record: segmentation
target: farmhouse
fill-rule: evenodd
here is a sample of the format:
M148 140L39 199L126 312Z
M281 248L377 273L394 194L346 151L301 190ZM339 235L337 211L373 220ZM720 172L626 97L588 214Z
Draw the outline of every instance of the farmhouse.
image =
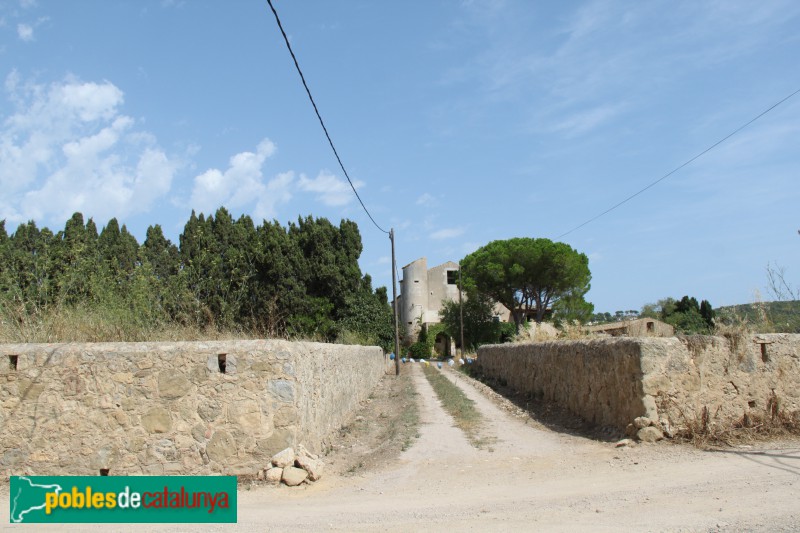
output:
M400 293L397 298L399 321L404 333L404 343L408 345L416 341L423 326L440 323L439 313L446 301L459 301L459 290L457 285L460 264L450 261L428 269L427 259L423 257L412 262L402 268L402 278L400 282ZM441 354L451 354L451 340L446 334L439 334L435 340L435 350ZM506 321L510 320L510 312L503 306L498 303L495 307L495 315L498 320Z

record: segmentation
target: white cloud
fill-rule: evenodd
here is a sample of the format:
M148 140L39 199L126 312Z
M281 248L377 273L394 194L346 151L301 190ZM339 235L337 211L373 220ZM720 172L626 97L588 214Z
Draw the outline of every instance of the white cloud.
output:
M279 174L267 183L266 189L266 193L259 198L254 213L255 219L266 219L275 218L277 214L277 205L288 203L292 197L291 187L294 182L295 175L292 171Z
M430 238L436 240L443 240L458 237L464 233L464 229L459 227L460 228L445 228L436 231L430 234Z
M286 203L291 197L289 186L294 178L292 173L281 174L265 185L262 170L265 161L274 154L276 147L269 139L263 139L254 152L247 151L236 154L230 158L228 168L224 171L214 168L210 169L194 178L194 185L190 200L192 208L202 212L212 212L221 206L233 209L240 209L255 203L255 216L261 218L271 217L275 215L275 206L280 203Z
M71 78L45 86L23 81L16 72L12 72L5 80L6 97L17 107L14 113L5 117L0 128L0 217L15 223L35 218L40 223L54 222L59 225L76 210L100 220L146 211L169 190L178 165L159 148L151 133L135 129L137 121L118 112L124 98L122 91L110 82L92 83Z
M427 207L432 207L438 205L438 201L435 197L430 194L426 192L419 196L416 201L416 205L421 205Z
M21 7L26 8L34 7L38 4L36 0L22 0L20 1Z
M355 197L353 192L348 183L344 180L340 179L326 171L321 171L315 180L309 179L305 175L301 175L299 185L300 191L316 193L316 199L320 201L325 205L334 207L343 206L351 202ZM364 185L363 182L355 181L354 186L357 190Z
M257 219L267 219L276 217L278 207L287 204L297 191L312 194L326 206L337 207L348 205L354 198L352 190L347 182L326 171L321 171L316 178L311 179L301 174L298 180L294 171L283 172L266 181L263 174L263 168L266 161L275 151L275 145L268 139L264 139L259 145L255 152L242 152L231 157L228 168L224 169L211 168L194 178L194 186L190 197L191 208L201 212L212 212L222 205L230 209L252 210L252 215ZM355 181L356 188L363 186L362 182Z
M26 42L30 42L34 40L34 31L33 27L27 24L20 23L17 27L18 36L21 40Z

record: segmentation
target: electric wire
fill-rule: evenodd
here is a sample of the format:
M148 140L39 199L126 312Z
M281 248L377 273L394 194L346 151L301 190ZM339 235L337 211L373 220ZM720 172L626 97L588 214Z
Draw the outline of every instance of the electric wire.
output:
M641 194L693 162L718 146L744 129L774 109L799 93L800 93L800 88L771 106L735 130L704 150L682 164L628 197L599 214L587 220L581 224L558 236L559 239L587 225L612 211Z
M384 233L389 234L389 232L382 228L375 220L365 205L358 193L343 164L325 125L317 106L313 98L303 73L300 67L297 59L292 49L277 12L273 5L272 0L266 0L271 9L284 40L309 99L311 103L322 128L342 171L355 195L368 217L377 228Z

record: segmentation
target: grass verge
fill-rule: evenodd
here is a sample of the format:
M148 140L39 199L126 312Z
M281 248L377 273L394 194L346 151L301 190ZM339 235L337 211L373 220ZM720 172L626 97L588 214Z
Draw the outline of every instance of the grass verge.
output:
M485 439L480 438L478 431L482 420L480 412L476 409L473 401L467 397L461 389L444 376L442 372L431 366L422 366L423 372L439 398L444 408L453 418L457 427L462 430L473 445L479 448L483 447L486 443Z

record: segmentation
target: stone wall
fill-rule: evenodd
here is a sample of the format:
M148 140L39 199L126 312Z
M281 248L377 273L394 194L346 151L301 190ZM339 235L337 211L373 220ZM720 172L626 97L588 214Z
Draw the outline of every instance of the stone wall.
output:
M750 411L762 413L770 410L775 401L787 412L800 412L800 335L772 334L731 338L699 336L676 338L617 338L483 346L479 350L475 368L485 376L505 382L513 389L560 404L592 423L624 429L638 417L647 417L655 423L666 421L673 427L683 426L706 407L717 422L737 420Z
M729 422L741 419L745 413L771 414L773 407L789 413L800 413L800 334L769 334L734 337L691 336L679 338L664 339L659 343L644 344L642 349L643 391L647 400L655 399L659 417L668 419L673 426L682 426L700 416L703 407L708 409L711 423Z
M298 442L317 452L369 394L382 376L387 362L380 348L272 340L199 342L0 345L0 471L4 475L28 474L51 475L96 475L106 467L113 474L251 474L264 467L274 453Z

